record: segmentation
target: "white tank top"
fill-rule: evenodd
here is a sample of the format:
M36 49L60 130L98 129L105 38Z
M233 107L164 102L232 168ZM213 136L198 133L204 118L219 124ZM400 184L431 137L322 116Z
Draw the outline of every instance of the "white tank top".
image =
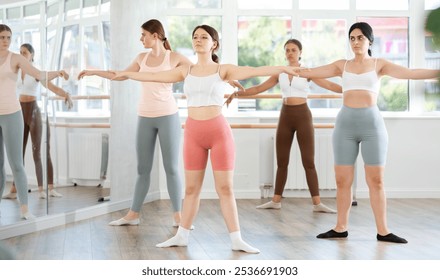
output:
M34 96L38 99L40 98L40 83L33 77L28 75L24 75L24 78L22 79L21 71L20 70L18 74L17 89L17 94L19 95Z
M225 92L226 94L230 88L229 84L222 80L219 74L220 68L220 64L218 70L216 73L206 76L195 76L190 73L191 69L191 65L185 80L184 85L184 93L187 98L187 107L198 107L214 105L221 106L223 105Z
M294 97L307 98L307 96L310 91L310 84L306 78L297 77L293 77L291 81L289 80L289 76L285 73L281 73L278 79L282 93L282 98Z
M0 67L0 115L5 115L14 113L21 110L21 106L17 97L16 91L17 73L14 73L11 68L11 62L12 52L9 53L4 63Z

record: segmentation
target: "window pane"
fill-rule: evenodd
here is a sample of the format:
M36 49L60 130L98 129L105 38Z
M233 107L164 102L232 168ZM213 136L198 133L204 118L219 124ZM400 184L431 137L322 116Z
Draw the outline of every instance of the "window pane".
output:
M65 11L64 9L65 14L65 18L69 20L72 19L79 19L80 15L80 0L65 0Z
M9 25L13 25L20 24L21 20L21 7L18 7L14 8L10 8L6 9L6 16L8 24Z
M338 20L328 19L330 20L321 20L310 19L302 21L301 41L303 46L301 62L305 67L315 67L331 63L335 61L346 57L347 32L346 21L342 19ZM342 101L341 99L309 99L308 101L310 108L340 108ZM310 83L311 93L333 93L312 83ZM340 84L342 80L338 77L330 79L330 80L336 83Z
M167 19L166 35L170 43L173 50L185 56L194 63L198 60L194 52L192 46L192 33L194 28L202 23L209 25L216 29L219 33L220 39L221 41L221 17L217 16L169 16ZM183 82L173 84L173 91L176 93L183 93ZM186 107L186 100L181 105L182 99L178 99L178 103L179 107L184 108ZM220 42L220 48L217 53L221 62L221 50L222 42Z
M238 65L247 66L286 65L284 57L284 44L291 36L291 21L290 17L238 17ZM240 99L238 102L239 110L278 110L281 105L281 99ZM241 81L242 85L246 88L259 84L268 79L268 77L256 77ZM280 93L280 88L277 86L267 91L269 93Z
M35 52L34 57L34 65L38 67L42 66L41 62L41 58L40 60L42 54L41 49L41 39L39 29L27 29L23 31L23 43L28 43L32 45L34 49Z
M167 3L169 8L217 8L221 8L221 0L206 0L202 1L198 0L168 0Z
M436 38L429 32L425 32L425 67L431 69L440 69L440 41L438 37ZM424 93L425 97L424 110L427 111L440 111L440 76L438 80L434 79L424 81Z
M433 10L440 7L440 0L425 0L425 10Z
M373 29L374 37L374 42L372 46L372 53L373 57L378 57L386 59L403 66L408 67L408 18L396 18L358 18L358 21L363 21L369 23ZM383 111L404 111L408 110L409 97L408 86L408 80L394 79L385 75L381 80L381 87L378 102L379 108Z
M110 53L111 48L110 41L111 43L110 37L111 39L110 32L110 22L104 22L102 23L103 27L104 45L104 68L107 69L111 69L111 51Z
M395 0L391 1L375 0L356 0L356 5L357 9L362 10L408 10L408 0Z
M28 5L24 6L24 23L27 24L39 24L41 16L40 15L40 4L38 3L39 4Z
M318 6L320 10L328 9L329 10L345 10L349 9L349 0L334 0L330 1L326 0L299 0L299 8L302 9L309 9L313 10L317 9Z
M83 0L83 6L82 13L83 17L99 16L98 15L99 1L97 0Z
M264 0L238 0L237 4L239 9L291 9L292 7L292 1L280 0L270 0L272 1Z
M55 2L55 3L47 7L47 24L48 26L57 22L58 18L59 11L59 7L58 2Z

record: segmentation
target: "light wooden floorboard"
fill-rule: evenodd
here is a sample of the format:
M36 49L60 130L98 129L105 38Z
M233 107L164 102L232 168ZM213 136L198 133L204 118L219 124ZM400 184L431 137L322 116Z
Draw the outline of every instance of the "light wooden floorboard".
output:
M218 200L202 200L199 213L194 223L196 229L191 232L189 246L177 248L156 248L155 244L164 241L175 234L176 228L172 228L172 214L169 200L161 200L145 204L141 211L141 224L137 226L111 227L107 223L126 214L126 210L120 211L46 230L3 240L3 244L13 250L17 259L24 260L202 260L440 260L440 199L388 199L388 218L390 230L408 240L409 244L392 244L377 241L374 220L368 199L358 199L359 205L352 208L350 217L349 236L346 240L317 240L316 235L333 227L336 220L336 214L313 213L309 198L284 198L281 210L264 210L254 208L266 200L255 199L237 200L243 239L261 250L261 254L248 254L231 250L229 236L220 209ZM330 206L335 207L335 199L327 198L322 201Z

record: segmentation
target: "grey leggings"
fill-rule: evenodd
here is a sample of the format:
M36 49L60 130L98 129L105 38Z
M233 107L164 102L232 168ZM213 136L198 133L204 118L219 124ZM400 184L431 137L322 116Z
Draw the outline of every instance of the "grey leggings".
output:
M138 117L136 146L137 154L137 177L133 201L131 210L135 212L139 212L142 206L149 189L150 183L150 174L152 169L155 146L157 135L159 139L167 182L167 187L174 212L180 211L182 203L182 185L178 169L178 165L180 145L181 125L178 113L172 115L152 118L142 117Z
M343 106L338 114L335 124L335 128L333 134L333 145L335 165L354 165L359 152L359 145L361 145L361 150L365 165L384 166L386 161L388 142L388 134L383 119L377 106L362 108L354 108Z
M5 115L0 115L0 198L3 194L6 183L6 173L4 163L5 163L4 146L6 147L6 152L13 175L18 194L19 201L23 205L28 205L28 192L27 194L28 186L27 179L23 163L23 149L22 145L23 141L23 131L24 125L21 110L14 113Z

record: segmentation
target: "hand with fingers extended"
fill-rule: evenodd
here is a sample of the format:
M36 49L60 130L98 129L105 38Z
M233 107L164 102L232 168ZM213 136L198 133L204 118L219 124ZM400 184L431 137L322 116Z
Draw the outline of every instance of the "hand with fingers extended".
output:
M68 110L72 109L73 107L73 102L69 93L67 91L66 94L65 98L64 103Z

